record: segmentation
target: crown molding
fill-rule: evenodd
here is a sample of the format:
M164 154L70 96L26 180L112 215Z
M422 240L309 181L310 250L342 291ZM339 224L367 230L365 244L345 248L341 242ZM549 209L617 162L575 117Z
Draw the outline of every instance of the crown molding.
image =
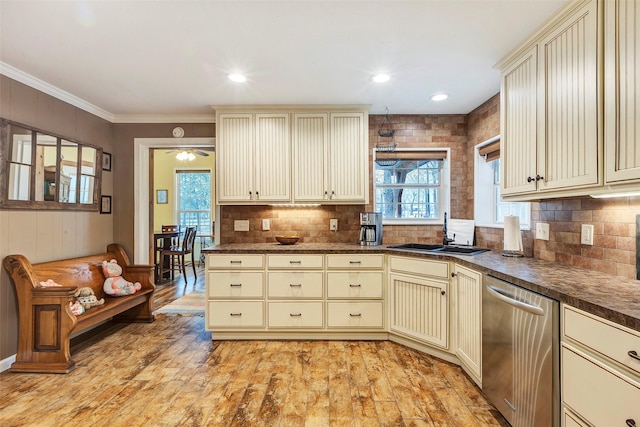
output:
M81 99L69 93L3 62L0 62L0 73L19 82L38 90L81 109L104 119L110 122L113 122L114 115L111 113Z
M114 115L112 122L115 123L215 123L215 114L201 114L179 115L146 114L131 114L129 115Z
M97 116L112 123L215 123L215 113L207 114L173 115L151 114L134 114L130 115L124 114L114 114L107 111L33 76L18 69L4 62L0 61L0 74L4 75L10 78L72 105L89 113Z

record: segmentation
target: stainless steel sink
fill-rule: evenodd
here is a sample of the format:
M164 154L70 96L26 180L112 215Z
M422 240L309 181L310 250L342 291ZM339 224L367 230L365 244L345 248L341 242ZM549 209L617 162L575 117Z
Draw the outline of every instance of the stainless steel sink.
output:
M490 250L486 248L459 246L434 244L406 243L408 244L391 245L387 247L392 248L434 253L447 253L459 255L475 255Z

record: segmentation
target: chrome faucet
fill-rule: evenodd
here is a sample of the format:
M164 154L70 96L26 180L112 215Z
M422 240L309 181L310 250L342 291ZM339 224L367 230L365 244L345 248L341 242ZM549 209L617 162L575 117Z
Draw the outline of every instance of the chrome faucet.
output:
M454 241L455 241L455 233L453 238L449 238L448 236L447 223L447 214L445 211L444 215L444 219L443 232L444 233L443 240L443 245L448 245Z

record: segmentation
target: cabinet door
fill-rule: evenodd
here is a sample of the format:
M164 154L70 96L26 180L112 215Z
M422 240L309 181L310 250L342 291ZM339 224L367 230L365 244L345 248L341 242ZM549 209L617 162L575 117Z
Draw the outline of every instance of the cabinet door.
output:
M598 37L598 9L596 0L592 0L569 17L560 25L539 42L539 98L542 102L538 102L538 167L537 172L542 178L538 183L539 191L591 186L600 184L602 163L601 130L598 97L600 85L599 78L598 56L601 52Z
M536 159L537 143L536 111L537 101L537 46L534 46L517 61L503 72L502 78L501 101L501 123L502 131L500 152L501 158L501 179L503 195L536 192L536 181L528 178L535 178L537 167Z
M291 156L289 121L289 113L280 114L256 114L255 155L254 200L270 202L291 202L291 182L290 178Z
M481 370L482 364L481 356L482 352L482 277L480 273L455 264L454 270L456 299L457 305L456 326L457 336L456 353L463 365L481 382L482 376Z
M355 202L368 203L368 155L367 150L368 144L366 136L365 117L364 113L330 113L330 124L331 132L329 165L330 163L329 196L330 200L346 202Z
M401 333L424 343L430 344L444 348L448 348L448 283L410 276L391 274L391 310L390 329L395 332Z
M640 180L640 115L640 56L637 51L640 44L640 4L636 1L626 1L619 0L605 2L605 135L606 157L606 183L617 183Z
M328 199L328 176L326 170L328 162L328 115L324 113L294 114L293 121L294 178L293 182L294 200L300 202L317 202Z
M246 202L251 201L253 193L254 149L254 119L252 114L223 114L218 115L217 123L216 150L216 195L219 202Z

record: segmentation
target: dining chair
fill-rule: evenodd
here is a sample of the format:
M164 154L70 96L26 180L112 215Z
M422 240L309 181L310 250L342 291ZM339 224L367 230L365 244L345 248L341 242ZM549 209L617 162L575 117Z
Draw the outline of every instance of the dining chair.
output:
M164 233L165 232L178 232L179 234L181 226L179 225L162 225L161 231ZM171 239L171 245L174 246L178 245L179 241L179 236ZM163 246L167 246L169 245L165 245Z
M191 264L193 268L194 276L194 286L197 279L196 266L194 260L194 243L197 231L197 227L187 227L181 244L179 245L168 248L163 248L161 251L161 260L169 256L169 263L162 262L160 276L161 280L165 272L170 270L172 273L176 270L180 271L184 276L185 284L187 284L186 269L186 262L185 261L186 255L191 255Z

